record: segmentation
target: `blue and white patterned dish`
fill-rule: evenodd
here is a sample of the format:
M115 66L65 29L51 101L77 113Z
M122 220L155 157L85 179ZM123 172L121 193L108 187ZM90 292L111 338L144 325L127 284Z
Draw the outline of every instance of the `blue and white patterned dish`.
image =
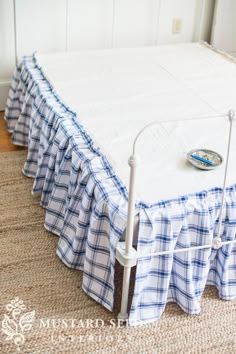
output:
M211 170L216 168L220 166L223 162L223 157L218 153L214 151L206 149L196 149L189 151L187 154L187 158L190 163L196 167L203 170ZM210 165L204 162L198 160L192 157L193 154L198 156L199 157L210 161L214 163L213 165Z

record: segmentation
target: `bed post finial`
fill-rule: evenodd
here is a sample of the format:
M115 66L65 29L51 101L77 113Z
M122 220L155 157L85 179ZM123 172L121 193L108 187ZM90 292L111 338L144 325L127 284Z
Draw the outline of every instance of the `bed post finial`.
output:
M235 115L235 111L231 109L230 109L228 113L228 115L230 122L234 122L236 119Z

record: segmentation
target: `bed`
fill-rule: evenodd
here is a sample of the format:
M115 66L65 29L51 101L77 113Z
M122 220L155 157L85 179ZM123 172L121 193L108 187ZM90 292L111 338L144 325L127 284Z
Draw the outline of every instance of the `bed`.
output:
M141 129L153 121L160 122L145 131L138 144L141 161L137 176L134 215L134 238L131 245L133 253L125 267L126 271L136 264L135 287L128 319L130 325L144 324L159 319L168 301L174 301L188 314L200 313L200 300L206 284L217 286L220 299L230 300L236 298L236 250L235 246L236 214L236 185L232 157L236 151L235 133L233 129L226 189L222 188L225 171L224 167L206 173L196 169L186 162L186 153L192 149L202 147L213 149L226 158L227 152L229 128L228 111L236 107L235 95L236 67L233 59L217 52L204 43L191 43L156 47L117 49L38 55L23 58L13 76L5 113L8 131L12 133L12 143L28 146L28 156L23 168L23 174L34 178L32 193L40 195L41 206L45 208L45 228L59 236L57 254L66 265L83 271L83 291L111 311L114 304L114 279L116 257L122 262L122 245L127 227L129 169L127 160L131 153L133 141ZM217 238L222 223L220 238L225 243L215 248L213 241ZM127 318L127 304L124 300L121 318ZM188 252L167 252L188 247L195 248ZM209 244L213 247L200 248ZM156 252L165 252L157 256Z

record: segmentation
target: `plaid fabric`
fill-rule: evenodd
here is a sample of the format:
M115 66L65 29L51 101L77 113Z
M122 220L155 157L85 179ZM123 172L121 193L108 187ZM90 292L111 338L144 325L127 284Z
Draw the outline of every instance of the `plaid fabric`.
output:
M75 114L61 101L45 78L34 57L24 59L14 74L9 94L5 113L8 129L13 133L12 138L13 143L28 146L28 156L23 168L24 174L34 178L32 193L41 195L41 205L46 209L45 226L48 230L59 235L57 254L66 265L83 271L83 280L82 287L87 294L110 310L113 308L114 296L114 279L115 251L117 243L124 232L127 218L127 200L125 188L119 179L113 172L111 167L106 159L94 144L77 119Z
M160 256L139 258L137 264L135 290L129 320L131 325L148 322L159 318L164 310L167 302L175 302L186 312L190 314L196 314L200 312L200 302L206 283L216 286L221 298L227 300L235 298L236 294L236 244L225 245L218 250L211 248ZM140 215L139 233L137 249L140 255L172 250L176 248L184 248L211 244L213 239L217 234L222 192L218 187L207 192L198 193L177 199L161 203L159 208L141 210ZM223 220L223 230L222 241L235 240L236 224L236 185L227 189Z
M41 205L46 209L45 228L59 236L57 254L67 266L81 270L83 274L83 288L86 293L108 309L112 311L114 299L114 279L115 251L117 243L123 234L126 226L127 214L127 190L106 159L90 138L74 113L62 101L53 89L34 57L25 57L13 76L5 113L8 129L12 134L13 143L28 146L28 155L22 171L28 176L34 177L33 192L41 195ZM206 283L216 286L222 299L231 299L236 297L236 246L232 243L217 250L207 249L155 257L150 256L138 259L134 292L129 321L130 325L136 325L159 319L168 301L174 301L187 313L194 314L200 311L200 299ZM140 201L137 205L137 211L139 215L139 230L137 248L139 255L177 248L208 244L217 233L222 189L216 188L206 192L198 193L173 200L148 205ZM227 189L224 223L223 240L231 240L235 238L236 224L236 185Z

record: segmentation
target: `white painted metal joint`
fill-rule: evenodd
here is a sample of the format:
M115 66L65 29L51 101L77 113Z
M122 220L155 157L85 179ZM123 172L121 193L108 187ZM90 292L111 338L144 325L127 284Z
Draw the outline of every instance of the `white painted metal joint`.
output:
M119 242L116 249L116 258L122 266L127 267L131 267L136 266L137 262L137 252L133 247L131 248L129 253L127 255L125 244L125 242Z
M212 246L214 249L218 249L222 247L222 243L221 238L217 237L215 238L213 238L212 245Z
M229 111L228 115L229 119L230 122L234 122L236 119L235 115L235 111L233 110L229 110Z
M138 158L134 153L133 156L132 154L128 160L128 163L131 168L136 167L138 164Z

